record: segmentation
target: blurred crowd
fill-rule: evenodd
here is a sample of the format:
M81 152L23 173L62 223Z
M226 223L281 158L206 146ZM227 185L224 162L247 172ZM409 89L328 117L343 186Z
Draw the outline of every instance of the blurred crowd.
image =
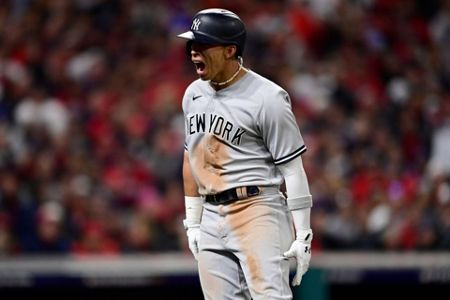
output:
M223 7L238 13L247 25L248 36L243 65L279 83L290 93L295 114L308 149L303 158L313 197L312 226L315 233L313 247L317 250L365 250L388 251L450 250L450 0L263 0L233 1L207 0L170 1L142 0L1 0L0 5L0 255L45 254L105 254L175 252L189 253L183 227L184 205L181 175L184 135L181 101L184 90L195 77L194 69L185 56L185 43L175 36L189 28L193 14L204 7Z

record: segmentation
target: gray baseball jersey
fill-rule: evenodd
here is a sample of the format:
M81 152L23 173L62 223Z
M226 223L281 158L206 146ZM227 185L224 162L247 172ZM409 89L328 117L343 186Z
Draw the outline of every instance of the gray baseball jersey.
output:
M185 148L189 153L192 173L199 188L199 194L214 194L221 191L240 186L278 186L282 184L283 178L275 165L284 163L302 154L306 149L304 142L291 109L291 103L287 92L274 83L252 71L248 71L239 81L224 89L217 91L212 88L207 81L196 80L187 88L183 100L183 109L185 117Z

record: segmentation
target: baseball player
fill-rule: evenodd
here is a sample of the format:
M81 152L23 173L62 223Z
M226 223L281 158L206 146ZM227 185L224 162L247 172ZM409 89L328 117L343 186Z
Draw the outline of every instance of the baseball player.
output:
M310 211L312 204L307 178L302 163L301 154L305 152L306 148L293 114L289 96L281 87L243 66L242 56L246 37L245 25L237 15L230 11L222 9L207 9L199 12L194 16L190 30L177 36L187 40L187 52L194 65L199 79L190 84L183 97L183 107L186 133L183 172L185 195L186 217L184 221L190 249L197 260L202 291L206 299L292 299L292 293L289 283L289 258L295 258L298 266L292 285L299 285L302 277L309 267L313 234L310 228ZM279 191L284 180L286 188L287 198Z

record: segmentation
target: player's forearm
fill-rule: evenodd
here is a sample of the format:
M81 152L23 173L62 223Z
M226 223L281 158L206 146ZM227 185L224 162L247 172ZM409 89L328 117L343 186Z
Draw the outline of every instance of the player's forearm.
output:
M297 233L298 232L302 230L306 230L311 228L310 221L310 217L311 209L309 206L308 208L304 208L295 210L291 210L292 216L293 216L294 224Z
M191 170L189 160L189 156L187 151L184 152L183 169L183 178L184 190L185 196L194 197L198 197L200 196L198 192L198 187L191 172Z
M295 159L285 164L278 166L285 179L288 206L292 214L294 220L294 224L297 231L308 229L310 228L310 215L312 204L312 197L310 193L308 181L303 165L301 157L300 156Z
M184 222L186 227L196 227L200 224L203 207L203 198L199 194L197 185L192 175L189 163L189 158L188 153L186 150L184 154L183 169L183 179L185 195L185 202L186 218Z
M300 156L296 158L285 164L278 166L285 180L286 190L288 198L288 203L290 210L295 210L305 208L312 207L312 197L310 193L308 181L303 165L301 157Z

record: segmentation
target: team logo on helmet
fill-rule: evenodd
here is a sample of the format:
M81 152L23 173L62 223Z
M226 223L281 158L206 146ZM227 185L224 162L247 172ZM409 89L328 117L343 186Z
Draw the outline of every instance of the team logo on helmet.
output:
M198 30L201 23L201 22L197 17L195 20L194 18L191 28L191 30L197 31Z

